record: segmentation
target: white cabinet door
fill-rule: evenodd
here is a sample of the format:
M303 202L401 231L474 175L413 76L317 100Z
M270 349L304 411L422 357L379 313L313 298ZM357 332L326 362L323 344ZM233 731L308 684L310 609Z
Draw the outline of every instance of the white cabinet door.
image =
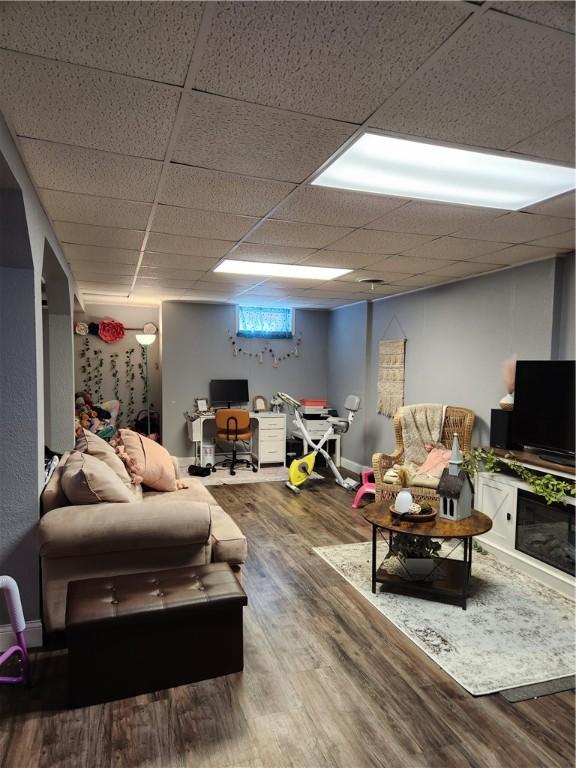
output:
M478 475L477 490L475 505L477 509L492 518L493 527L484 537L487 542L491 542L507 549L513 550L515 546L515 528L517 488L511 484L501 483L489 476Z

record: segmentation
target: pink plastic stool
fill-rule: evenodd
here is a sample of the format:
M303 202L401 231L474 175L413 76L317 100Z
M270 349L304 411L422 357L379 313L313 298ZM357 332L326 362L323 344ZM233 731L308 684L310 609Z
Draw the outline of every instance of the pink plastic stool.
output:
M376 489L373 470L365 470L361 474L362 483L355 496L352 506L353 509L358 508L360 501L364 495L368 494L375 495Z

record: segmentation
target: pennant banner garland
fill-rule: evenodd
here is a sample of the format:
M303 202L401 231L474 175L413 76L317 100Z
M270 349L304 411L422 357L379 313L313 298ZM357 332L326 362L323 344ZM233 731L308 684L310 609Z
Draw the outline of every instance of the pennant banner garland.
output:
M258 348L252 343L246 339L242 340L237 340L229 330L228 336L231 343L232 351L234 357L247 357L255 359L259 364L263 364L265 359L271 359L273 368L278 368L281 362L291 358L298 358L300 349L302 342L302 334L298 334L297 338L293 346L279 350L267 343L263 346Z

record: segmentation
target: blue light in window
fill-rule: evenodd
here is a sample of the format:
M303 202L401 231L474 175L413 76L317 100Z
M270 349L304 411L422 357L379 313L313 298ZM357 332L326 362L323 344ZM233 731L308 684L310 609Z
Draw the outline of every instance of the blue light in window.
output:
M237 336L243 337L277 339L293 337L292 322L292 308L279 308L251 307L239 306L238 311L238 321Z

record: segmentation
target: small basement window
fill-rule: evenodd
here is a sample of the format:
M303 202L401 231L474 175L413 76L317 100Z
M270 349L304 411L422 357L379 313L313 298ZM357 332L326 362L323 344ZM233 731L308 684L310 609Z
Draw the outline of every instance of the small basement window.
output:
M237 311L237 336L241 337L274 339L285 338L292 338L294 334L294 314L292 308L276 307L271 308L238 306Z

